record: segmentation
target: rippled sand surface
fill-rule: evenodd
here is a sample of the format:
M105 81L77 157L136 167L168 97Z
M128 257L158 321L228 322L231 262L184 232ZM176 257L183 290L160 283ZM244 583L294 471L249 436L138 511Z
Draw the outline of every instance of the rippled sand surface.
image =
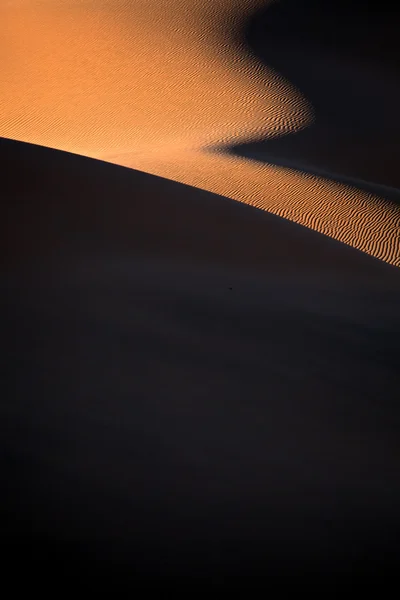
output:
M254 10L266 4L264 0L163 0L3 0L0 10L0 33L3 45L0 84L1 136L85 155L141 170L214 192L264 209L321 232L400 267L400 213L396 205L359 189L293 170L261 164L224 153L224 146L264 136L288 135L310 124L313 119L313 108L303 94L275 72L266 70L242 43L239 33L242 24Z

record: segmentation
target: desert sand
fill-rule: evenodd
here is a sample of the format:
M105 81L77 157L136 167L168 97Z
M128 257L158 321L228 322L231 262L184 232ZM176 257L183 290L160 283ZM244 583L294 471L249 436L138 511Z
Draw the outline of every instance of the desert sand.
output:
M0 8L0 32L5 50L0 79L0 135L109 161L205 189L266 210L316 230L393 264L400 265L400 219L397 205L375 193L358 188L355 183L333 181L328 178L268 163L260 163L224 152L225 147L259 138L285 136L311 125L314 117L312 104L302 91L251 53L241 39L241 28L254 11L268 4L263 0L167 0L20 0L4 2ZM290 51L296 55L298 49L295 45Z
M1 248L1 327L4 352L1 401L2 540L6 553L5 570L25 583L33 570L43 583L51 576L64 586L78 575L95 591L109 577L114 588L143 576L185 583L185 576L230 585L232 575L300 576L388 574L398 572L400 523L399 436L399 388L400 284L398 265L397 204L370 191L302 171L298 163L290 169L228 153L232 144L302 131L313 121L313 109L301 92L249 54L238 34L247 13L264 3L214 2L167 2L7 0L0 7L0 29L6 39L7 59L2 70L0 162L2 166L0 238Z
M211 193L129 169L44 148L3 140L0 144L6 212L2 221L2 327L8 390L2 405L2 472L6 487L2 536L8 558L24 569L87 576L175 576L218 577L243 574L380 573L396 568L400 494L398 440L399 421L398 388L399 358L398 354L400 283L396 268L286 220Z

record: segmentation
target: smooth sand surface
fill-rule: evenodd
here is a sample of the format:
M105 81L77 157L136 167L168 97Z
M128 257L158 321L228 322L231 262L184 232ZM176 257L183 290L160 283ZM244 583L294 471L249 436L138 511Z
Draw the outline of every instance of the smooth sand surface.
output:
M0 148L2 217L0 221L2 369L0 466L2 475L1 530L6 573L34 589L32 576L64 587L79 575L96 591L110 575L114 589L132 576L209 578L220 584L231 575L295 575L346 574L351 576L398 573L400 522L399 438L400 302L398 206L372 190L301 172L302 162L296 160L289 170L228 154L232 144L299 133L314 122L314 107L303 91L266 66L246 48L240 33L248 17L265 2L224 0L3 0L0 6L0 35L3 43L0 76L0 136Z
M292 169L260 163L224 152L224 148L242 142L291 134L311 125L315 116L312 101L303 92L252 54L241 37L242 26L253 12L266 4L264 0L168 0L8 0L0 6L0 32L4 48L0 77L0 135L106 160L205 189L266 210L323 233L395 265L400 266L399 211L398 206L365 189L301 172L302 162ZM292 52L302 54L300 43L292 47Z
M31 145L1 140L3 217L0 221L3 259L1 286L4 385L9 386L1 405L3 498L2 540L7 560L25 581L31 568L43 583L51 576L65 586L79 573L94 591L109 575L115 588L132 576L192 576L223 583L225 576L251 575L385 574L397 569L400 527L399 438L399 384L400 284L397 269L329 238L259 210L201 190L125 168Z

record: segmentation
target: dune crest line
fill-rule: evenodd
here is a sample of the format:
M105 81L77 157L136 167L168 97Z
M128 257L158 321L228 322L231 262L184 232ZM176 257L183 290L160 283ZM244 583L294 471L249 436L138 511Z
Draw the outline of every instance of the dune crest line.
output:
M180 0L22 0L3 3L0 9L0 32L6 49L0 76L1 136L97 158L202 188L263 209L325 234L392 264L400 267L400 212L397 206L372 194L318 177L226 155L223 150L224 145L246 141L258 136L271 137L289 134L307 126L313 119L312 107L297 89L272 70L267 70L245 47L238 34L243 23L253 11L266 4L265 0L202 0L195 2Z

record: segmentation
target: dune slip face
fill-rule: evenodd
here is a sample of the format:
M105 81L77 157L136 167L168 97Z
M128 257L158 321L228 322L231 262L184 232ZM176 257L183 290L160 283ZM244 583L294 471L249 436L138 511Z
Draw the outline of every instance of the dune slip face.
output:
M315 174L303 173L300 168L275 165L229 154L225 149L235 144L266 138L287 137L312 125L314 117L313 105L302 90L257 58L244 43L241 32L246 20L257 10L269 4L262 0L201 0L197 2L180 0L6 0L0 5L0 31L3 47L0 81L1 136L97 158L185 183L261 208L337 239L396 266L400 265L400 221L398 204L375 193Z

